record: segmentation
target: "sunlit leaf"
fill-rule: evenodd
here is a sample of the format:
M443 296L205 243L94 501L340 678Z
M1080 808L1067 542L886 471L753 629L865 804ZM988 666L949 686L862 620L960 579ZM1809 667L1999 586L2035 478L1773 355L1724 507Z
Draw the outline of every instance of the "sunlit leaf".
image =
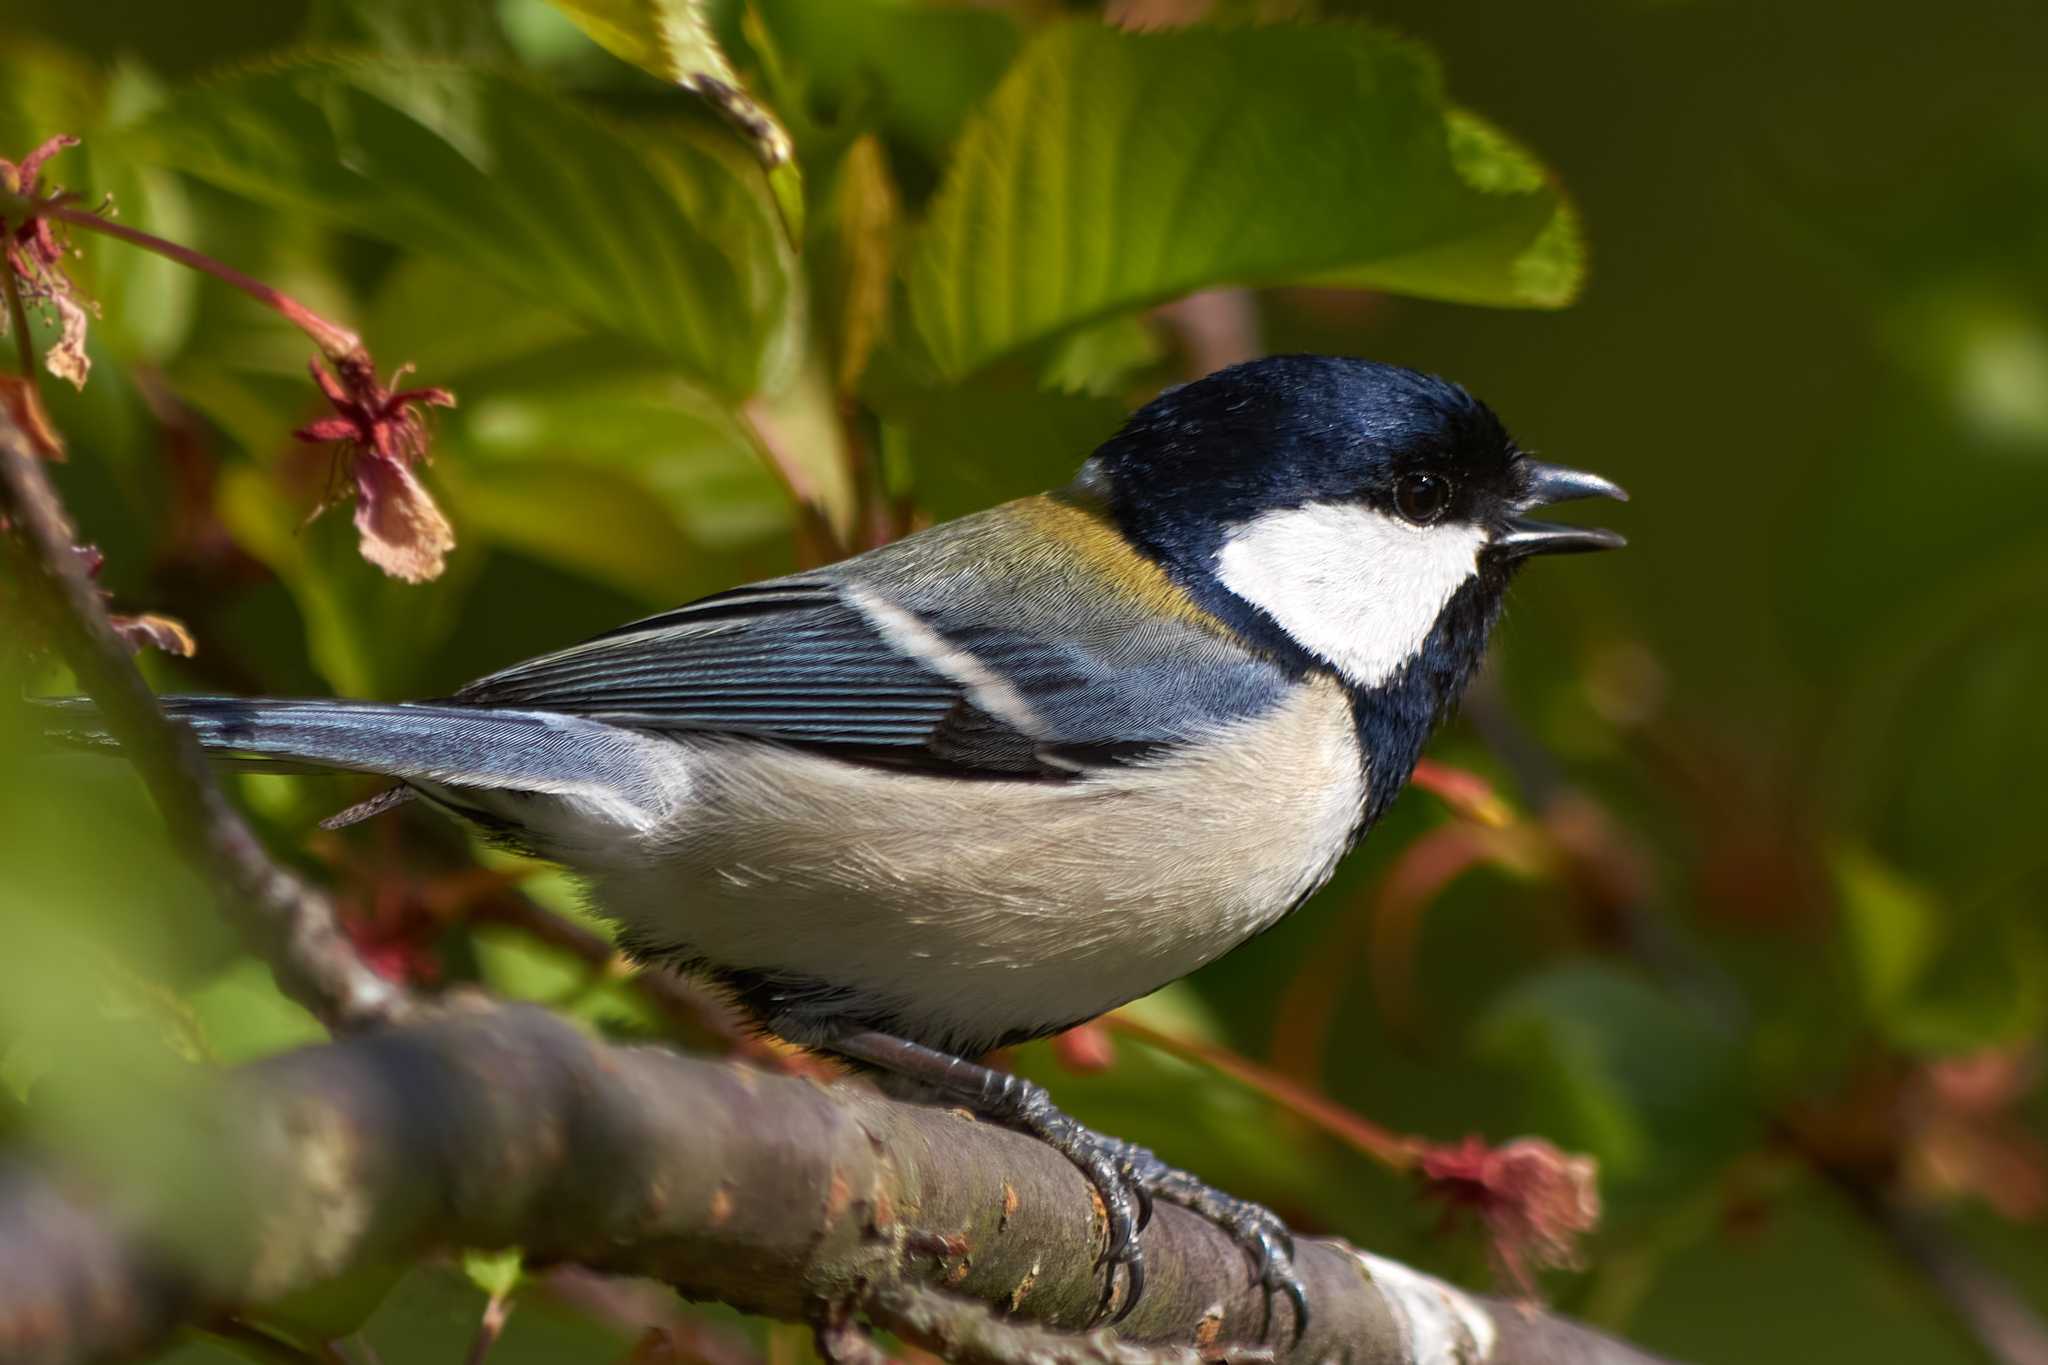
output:
M837 387L844 393L856 390L873 351L888 329L901 204L880 143L870 134L853 141L839 164L828 216L832 230L821 251L811 257L816 286L827 294Z
M464 1273L477 1288L488 1296L498 1298L508 1297L517 1286L524 1271L523 1254L517 1247L491 1252L471 1250L463 1253L462 1262Z
M449 482L449 503L467 531L657 603L688 595L698 554L688 537L639 482L612 472L564 463L531 463L500 468L480 477L458 468Z
M447 257L586 322L649 345L719 392L740 396L779 384L796 350L795 266L759 173L714 139L675 126L624 132L521 80L451 64L316 58L268 67L183 92L133 135L149 156L240 193L289 209L315 212L360 231Z
M1141 314L1121 314L1075 331L1059 340L1046 364L1040 379L1049 389L1064 393L1114 397L1128 385L1134 373L1160 360L1166 348L1156 326Z
M1132 33L1077 22L1052 26L1032 42L966 132L910 264L911 311L939 371L960 376L1007 352L1106 314L1218 284L1336 283L1473 303L1551 307L1569 302L1580 278L1577 220L1540 165L1493 128L1446 105L1436 64L1416 44L1356 25Z
M770 180L792 236L801 236L803 200L792 141L775 114L749 93L718 44L707 20L703 0L550 0L593 40L627 62L698 96L748 139Z
M1880 1017L1901 1002L1914 987L1940 947L1937 912L1924 892L1862 851L1847 850L1836 858L1835 872L1846 942L1867 1009Z
M510 48L498 26L494 5L467 0L311 0L304 33L309 43L324 46L357 46L386 55L418 55L494 59L508 55Z
M583 467L621 487L638 488L646 516L659 516L676 532L705 548L724 549L757 541L788 526L789 504L733 415L705 393L668 376L642 372L550 385L533 384L477 397L446 430L462 468L446 471L460 496L474 503L497 496L493 490L472 487L537 468ZM636 580L644 582L670 554L649 542L645 546L656 561ZM602 539L601 523L588 523L581 533ZM545 503L531 503L530 512L544 513ZM602 558L610 552L593 546L590 552ZM629 528L642 523L638 515L624 523ZM557 534L534 526L535 535Z
M771 169L789 161L794 154L789 138L771 111L748 95L711 31L700 0L550 0L592 39L619 57L657 77L701 96L751 140L764 166Z

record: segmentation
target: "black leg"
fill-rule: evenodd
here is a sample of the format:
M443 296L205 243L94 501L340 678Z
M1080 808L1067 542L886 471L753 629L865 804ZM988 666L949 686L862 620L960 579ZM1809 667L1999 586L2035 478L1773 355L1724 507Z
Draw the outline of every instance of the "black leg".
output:
M1293 1268L1291 1233L1271 1211L1215 1190L1187 1173L1168 1166L1146 1149L1091 1131L1055 1106L1043 1086L889 1034L862 1032L842 1036L831 1043L832 1050L953 1098L983 1117L1038 1137L1073 1162L1091 1182L1102 1199L1110 1223L1103 1262L1126 1266L1130 1285L1115 1319L1127 1315L1144 1290L1143 1253L1138 1241L1156 1199L1188 1208L1230 1234L1251 1256L1257 1278L1269 1295L1285 1294L1294 1306L1297 1338L1306 1330L1308 1314L1303 1287ZM1105 1296L1105 1308L1114 1291L1114 1274Z

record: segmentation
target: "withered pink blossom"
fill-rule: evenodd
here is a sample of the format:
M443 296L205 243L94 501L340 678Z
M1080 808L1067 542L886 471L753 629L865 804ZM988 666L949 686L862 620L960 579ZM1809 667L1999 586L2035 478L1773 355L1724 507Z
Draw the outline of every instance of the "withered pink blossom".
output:
M0 267L9 273L23 298L56 318L61 328L59 339L44 356L45 364L51 373L82 389L91 366L85 344L90 313L62 268L64 249L48 215L32 211L12 221L0 217ZM42 167L56 154L79 143L76 136L61 133L46 140L16 163L0 158L0 191L35 202L38 198ZM7 321L0 315L0 327Z
M1519 1138L1493 1148L1475 1136L1458 1143L1427 1147L1419 1153L1417 1164L1429 1195L1476 1214L1488 1232L1496 1266L1525 1299L1537 1298L1533 1272L1545 1268L1576 1268L1580 1263L1578 1241L1597 1226L1601 1213L1596 1162L1589 1156L1568 1154L1541 1138Z
M426 433L419 406L453 407L456 400L449 391L435 386L398 390L378 381L367 355L358 353L335 360L332 374L315 359L310 366L313 378L336 412L296 430L295 436L306 443L342 443L356 502L354 520L363 557L392 576L415 583L438 577L455 542L452 527L412 469L427 453ZM406 371L402 368L392 380L393 386Z
M109 617L110 624L132 651L152 648L177 657L192 657L196 652L196 642L186 626L174 618L157 613L114 614Z

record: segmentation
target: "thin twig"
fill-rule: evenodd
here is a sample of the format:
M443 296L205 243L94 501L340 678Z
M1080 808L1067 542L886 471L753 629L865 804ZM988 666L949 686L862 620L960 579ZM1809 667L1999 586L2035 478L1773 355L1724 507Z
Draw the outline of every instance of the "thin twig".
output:
M214 276L286 318L309 336L328 359L338 361L365 353L358 334L325 318L296 299L194 249L70 206L60 196L35 202L35 213L77 227L108 235L163 256L189 268Z
M1289 1077L1281 1075L1228 1050L1161 1032L1121 1013L1104 1017L1105 1026L1180 1058L1221 1073L1302 1119L1398 1173L1413 1170L1425 1144L1380 1126Z
M513 1301L509 1295L495 1293L488 1301L479 1321L478 1327L466 1354L464 1365L484 1365L492 1349L502 1334L512 1310Z
M226 797L190 732L167 721L126 647L113 630L100 598L73 549L77 536L24 431L0 411L0 509L14 529L4 540L17 566L24 604L35 613L149 790L179 849L200 866L247 944L267 962L282 991L334 1027L350 1028L388 1020L405 1009L403 992L371 971L338 928L329 900L275 863Z
M0 260L0 283L4 283L8 315L15 338L20 372L31 388L40 389L37 360L19 284L12 270L4 260Z
M1820 1168L1870 1226L1882 1235L1901 1259L1913 1267L1958 1328L1970 1338L1990 1365L2048 1365L2048 1324L2011 1283L1979 1259L1937 1218L1906 1205L1897 1195L1855 1172L1835 1165Z

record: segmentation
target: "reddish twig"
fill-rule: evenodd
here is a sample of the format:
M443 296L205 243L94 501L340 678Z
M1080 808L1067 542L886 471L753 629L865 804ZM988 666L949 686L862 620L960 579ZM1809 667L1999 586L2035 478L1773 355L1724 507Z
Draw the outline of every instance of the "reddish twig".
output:
M365 353L358 334L329 320L296 299L194 249L71 206L61 195L34 202L34 213L76 227L117 238L219 279L273 310L304 331L329 360L339 362Z
M1104 1022L1114 1031L1137 1039L1158 1049L1227 1076L1393 1171L1411 1172L1427 1144L1415 1138L1397 1134L1348 1109L1307 1086L1268 1069L1228 1049L1167 1034L1121 1013L1107 1016Z

